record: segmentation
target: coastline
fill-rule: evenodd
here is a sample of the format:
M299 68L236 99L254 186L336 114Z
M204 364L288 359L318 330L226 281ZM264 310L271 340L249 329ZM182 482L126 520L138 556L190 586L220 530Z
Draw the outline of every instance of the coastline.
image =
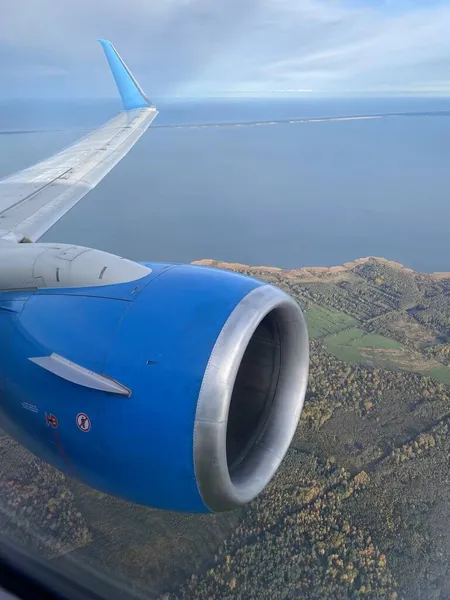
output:
M359 266L371 260L392 268L400 270L406 273L415 273L423 276L427 276L435 280L450 279L450 272L438 272L426 273L413 270L398 262L387 259L383 257L369 256L356 259L338 266L326 267L315 266L309 267L301 267L298 269L284 269L272 266L253 266L240 263L232 263L210 259L202 259L191 262L195 265L205 266L235 271L245 271L251 274L263 273L270 274L278 274L289 279L314 280L338 276L344 274L349 273Z

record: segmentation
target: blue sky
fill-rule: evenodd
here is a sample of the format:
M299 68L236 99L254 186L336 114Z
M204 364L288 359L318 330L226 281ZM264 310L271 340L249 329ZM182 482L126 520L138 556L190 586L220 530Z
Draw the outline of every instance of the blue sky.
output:
M112 40L149 95L209 96L226 95L380 94L411 93L450 94L450 0L90 0L0 0L2 18L0 24L0 98L43 97L109 97L115 94L97 38L102 37Z

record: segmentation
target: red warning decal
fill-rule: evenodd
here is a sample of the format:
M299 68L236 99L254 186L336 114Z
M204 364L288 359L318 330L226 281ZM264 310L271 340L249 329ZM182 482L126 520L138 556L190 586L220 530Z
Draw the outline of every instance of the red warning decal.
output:
M45 413L45 416L47 425L55 429L58 427L58 420L55 415L51 414Z
M77 417L76 418L76 422L79 429L84 432L89 432L91 428L91 423L89 417L84 413L78 413Z

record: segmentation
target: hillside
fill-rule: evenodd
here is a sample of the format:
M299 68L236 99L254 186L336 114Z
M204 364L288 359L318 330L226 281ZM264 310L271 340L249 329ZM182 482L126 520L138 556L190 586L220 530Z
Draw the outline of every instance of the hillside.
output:
M203 260L196 263L219 268L226 268L268 281L282 288L297 299L306 315L310 337L325 346L329 353L352 364L374 365L424 374L450 385L450 273L420 274L398 263L377 257L367 257L341 266L304 268L296 270L283 270L271 267L250 267L245 265L221 263L213 260Z
M132 581L136 593L151 590L162 599L195 598L271 599L285 598L320 599L376 598L444 600L450 598L450 435L450 273L422 274L381 258L365 258L340 267L291 270L201 261L209 266L232 269L272 282L292 294L304 309L311 338L311 359L309 387L300 424L281 470L262 495L242 511L215 516L175 515L135 506L98 493L66 478L32 457L6 436L0 437L1 467L0 476L1 526L32 545L60 567L73 560L123 582ZM50 532L47 523L57 523Z

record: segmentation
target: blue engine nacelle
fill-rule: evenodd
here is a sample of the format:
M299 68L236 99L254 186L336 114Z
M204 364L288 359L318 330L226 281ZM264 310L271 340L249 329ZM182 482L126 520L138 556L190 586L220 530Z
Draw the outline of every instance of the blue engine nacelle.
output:
M277 288L238 274L197 266L146 264L152 271L139 280L111 285L0 293L0 390L1 426L29 450L57 468L99 490L133 502L163 509L194 512L222 511L241 506L255 497L274 475L293 437L302 408L307 383L308 361L308 342L305 322L297 303Z

